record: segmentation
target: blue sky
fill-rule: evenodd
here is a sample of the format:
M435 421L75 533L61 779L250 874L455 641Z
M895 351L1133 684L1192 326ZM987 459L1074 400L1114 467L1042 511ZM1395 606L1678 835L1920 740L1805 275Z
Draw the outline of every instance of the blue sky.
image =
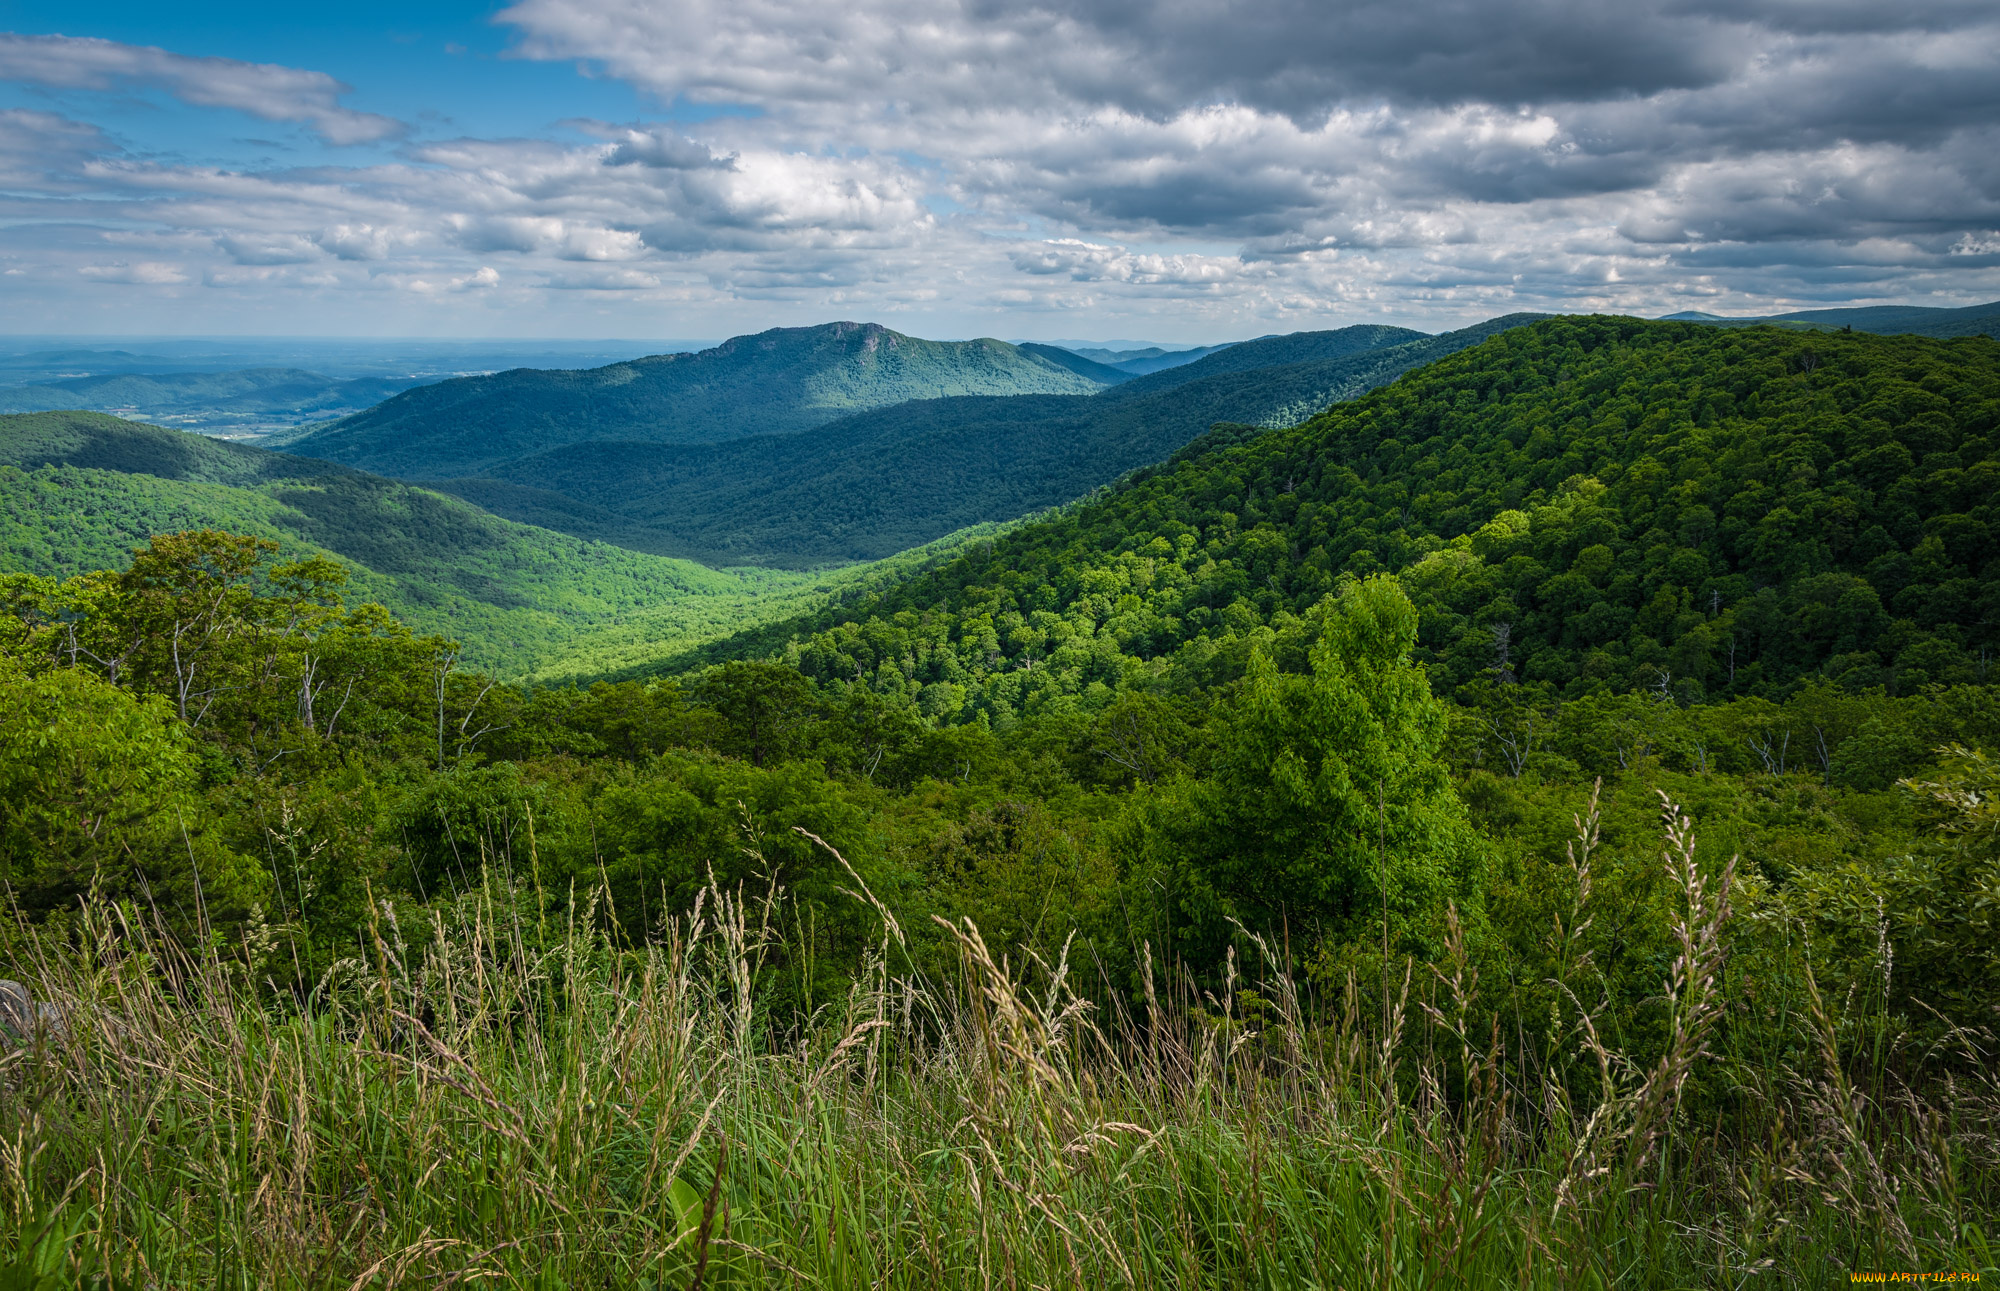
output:
M494 8L364 2L326 10L248 4L0 3L0 328L17 333L704 337L837 318L872 319L924 335L1143 336L1192 342L1373 320L1442 328L1518 309L1753 312L1839 303L1970 304L2000 296L2000 10L1966 0L1883 6L1852 0L1265 0L1258 5L985 0L528 0Z
M76 4L0 0L0 30L94 37L192 54L316 69L354 87L343 99L351 107L407 121L426 134L572 137L557 124L570 118L696 120L715 113L714 108L665 109L623 80L580 75L575 64L504 57L512 35L492 19L501 6L358 3L326 9L291 5L91 3L83 13ZM0 82L0 105L11 107L72 106L143 151L196 163L260 167L275 162L348 164L394 158L393 142L362 151L324 147L310 130L282 123L257 122L229 109L186 106L164 92L128 87L102 92L51 89L15 82Z

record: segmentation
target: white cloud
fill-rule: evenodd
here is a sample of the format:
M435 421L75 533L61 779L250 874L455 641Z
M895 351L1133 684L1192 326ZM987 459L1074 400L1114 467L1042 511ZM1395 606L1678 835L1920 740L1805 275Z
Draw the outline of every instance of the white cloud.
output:
M500 17L520 29L523 56L587 60L668 100L751 105L761 114L728 142L929 158L938 168L934 187L990 221L1039 217L1076 236L1235 242L1248 260L1274 260L1317 248L1541 250L1607 227L1627 235L1620 257L1653 260L1668 246L1734 241L1769 247L1781 265L1791 243L1988 228L2000 217L1994 129L2000 121L2000 10L1956 0L1887 7L1757 0L1726 6L1689 0L1642 0L1612 8L1592 0L1277 0L1251 8L1182 2L1135 6L1116 0L716 0L521 0ZM1166 268L1099 279L1153 286L1179 272ZM1021 272L1045 272L1050 250L1012 256Z
M0 183L31 190L66 191L77 187L76 175L95 157L114 146L99 128L47 112L15 109L0 111Z
M409 233L395 228L365 223L340 223L323 229L312 236L312 241L325 251L343 260L358 261L378 261L387 259L398 243L414 240Z
M192 105L233 109L267 121L302 121L332 145L354 145L399 136L404 125L390 118L342 107L337 100L350 88L321 72L214 57L191 57L162 49L94 38L0 33L0 79L63 89L105 90L128 86L159 88Z
M181 267L169 262L145 262L82 266L79 271L85 278L101 283L123 285L143 285L154 286L183 284L188 281L188 275Z
M295 234L281 233L259 234L225 234L216 239L217 245L228 254L235 264L245 266L269 266L305 263L319 259L322 248L307 238Z
M608 268L571 270L550 274L543 279L543 286L560 290L609 291L644 291L661 287L661 279L657 275L630 268Z
M1035 275L1061 275L1078 282L1112 282L1189 287L1214 287L1245 276L1245 267L1241 261L1209 256L1145 254L1131 252L1125 248L1095 244L1069 237L1029 245L1009 251L1016 269Z
M482 266L474 272L440 282L426 276L396 276L386 280L392 285L419 295L434 295L442 293L461 293L482 291L498 287L501 280L497 270L489 266Z

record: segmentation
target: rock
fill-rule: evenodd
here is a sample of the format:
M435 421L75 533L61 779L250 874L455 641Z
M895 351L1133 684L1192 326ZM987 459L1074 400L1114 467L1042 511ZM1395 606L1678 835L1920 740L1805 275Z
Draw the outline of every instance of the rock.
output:
M17 1041L24 1041L32 1037L39 1025L50 1034L60 1034L64 1027L64 1017L60 1006L50 1002L35 1002L27 988L20 982L9 979L0 979L0 1032Z

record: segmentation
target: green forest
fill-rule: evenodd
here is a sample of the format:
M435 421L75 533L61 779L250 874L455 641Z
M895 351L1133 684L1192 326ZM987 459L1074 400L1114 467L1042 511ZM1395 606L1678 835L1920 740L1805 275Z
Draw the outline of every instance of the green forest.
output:
M445 632L461 643L468 662L507 678L589 676L642 663L677 645L691 645L750 622L807 608L829 592L935 559L936 551L918 549L882 566L804 574L758 568L712 568L517 524L442 494L321 462L98 414L61 412L0 417L0 570L57 577L122 566L152 535L215 526L278 541L290 558L334 557L347 567L353 595L382 604L418 630Z
M832 586L804 612L723 636L686 631L569 684L509 682L437 620L385 608L360 548L280 546L227 514L137 536L169 510L143 511L57 571L0 576L0 862L13 905L0 948L45 1012L1 998L0 1164L20 1285L521 1286L1829 1286L1858 1271L2000 1272L2000 811L2000 443L2000 342L1562 316L1504 328L1289 428L1225 425L1074 503ZM12 553L55 532L18 498L123 498L82 463L4 469ZM297 508L297 482L216 494Z

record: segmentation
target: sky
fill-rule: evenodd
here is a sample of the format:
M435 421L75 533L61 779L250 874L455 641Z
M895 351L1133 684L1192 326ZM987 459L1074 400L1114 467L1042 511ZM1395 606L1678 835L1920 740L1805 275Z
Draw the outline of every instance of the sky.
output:
M2000 5L1990 0L592 0L523 0L507 5L352 0L340 6L0 0L0 333L513 337L712 337L847 318L932 337L1137 337L1187 344L1375 321L1439 330L1518 310L1749 314L1850 303L1964 305L2000 299Z

